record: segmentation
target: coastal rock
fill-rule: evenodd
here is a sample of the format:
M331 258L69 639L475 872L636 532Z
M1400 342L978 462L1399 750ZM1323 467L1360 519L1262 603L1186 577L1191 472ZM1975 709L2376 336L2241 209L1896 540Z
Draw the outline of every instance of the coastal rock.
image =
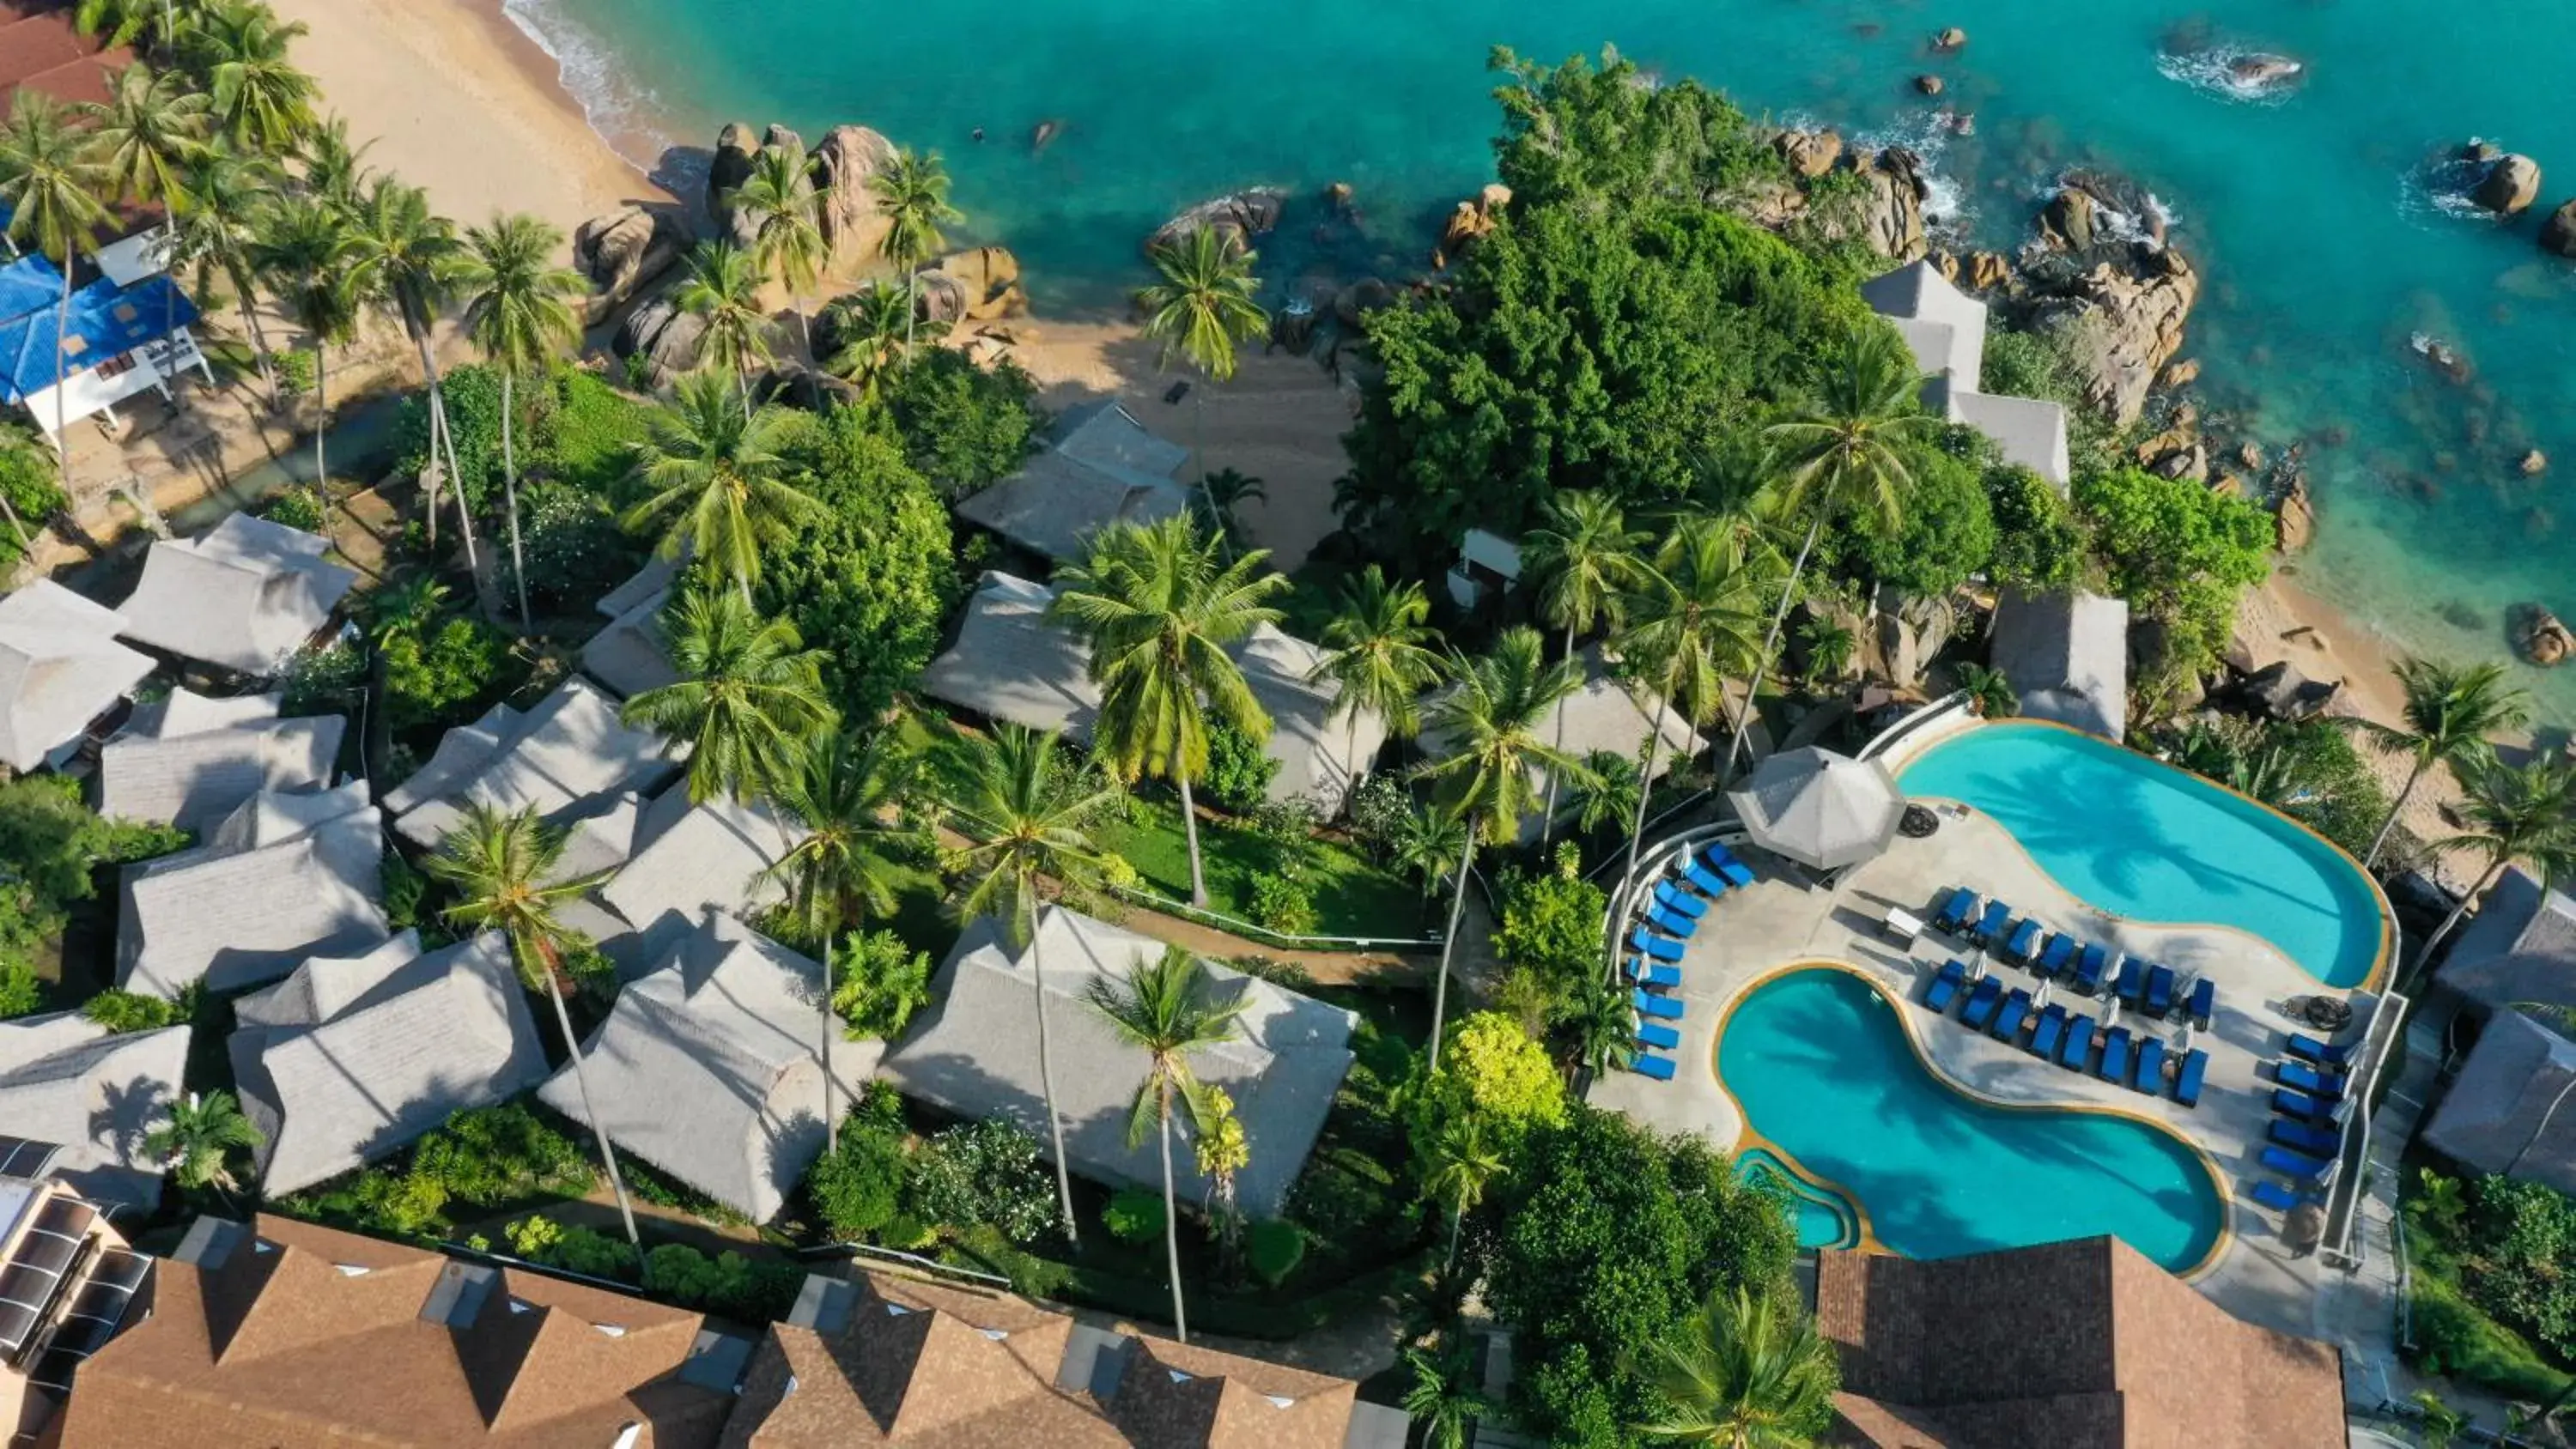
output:
M2039 223L2042 242L2052 249L2078 252L2089 250L2096 240L2096 201L2088 191L2070 186L2058 191L2042 212Z
M1363 279L1344 288L1335 296L1332 305L1337 320L1346 327L1365 333L1368 315L1393 305L1398 300L1395 288L1383 280L1372 277Z
M1935 49L1944 52L1954 52L1964 47L1968 42L1968 34L1963 28L1952 26L1939 31L1934 37L1933 42Z
M1859 663L1865 676L1885 681L1903 689L1920 688L1931 663L1950 643L1956 630L1956 617L1945 597L1930 595L1910 595L1883 585L1872 596L1868 628L1861 630L1862 652Z
M1239 243L1247 244L1275 228L1285 207L1286 194L1277 188L1257 187L1202 202L1164 223L1146 241L1147 252L1175 243L1194 231L1211 227L1234 236Z
M2287 56L2268 53L2250 53L2234 58L2227 67L2230 78L2237 86L2252 89L2278 87L2298 77L2304 70L2304 64Z
M2505 153L2493 143L2480 139L2472 139L2461 147L2457 157L2462 161L2481 165L2491 163L2501 158Z
M1916 75L1913 84L1918 92L1927 96L1939 96L1945 88L1944 82L1940 76L1928 73Z
M2576 258L2576 200L2570 200L2556 209L2544 225L2539 237L2539 243L2542 248L2562 257Z
M2236 451L2236 459L2240 466L2249 470L2256 470L2262 468L2264 461L2264 454L2260 445L2252 440L2241 444Z
M1893 261L1908 262L1923 256L1927 247L1922 203L1929 191L1921 176L1921 161L1912 151L1892 146L1878 153L1852 152L1853 168L1863 176L1868 186L1860 211L1861 240L1879 255Z
M807 150L799 132L778 123L772 123L766 128L762 140L762 149L792 149L800 152Z
M2536 161L2525 155L2508 153L2495 160L2472 191L2472 199L2481 207L2502 216L2517 215L2530 207L2537 198L2542 179L2542 170Z
M575 266L590 282L594 291L583 302L583 325L594 326L675 262L689 241L684 229L670 213L633 207L585 222L575 233L572 247Z
M886 226L867 182L892 160L896 150L888 138L868 127L842 124L828 131L811 154L817 187L826 188L826 200L820 219L820 228L837 256L847 258L873 253Z
M750 126L735 121L726 125L719 134L709 166L705 199L707 211L720 232L729 229L734 218L730 197L752 174L757 147Z
M2303 475L2294 478L2280 500L2276 510L2276 543L2280 552L2287 554L2303 551L2313 539L2315 528L2315 514L2306 480Z
M1966 285L1973 290L1984 291L2008 286L2012 276L2012 267L2009 259L2000 253L1992 251L1979 251L1970 254L1965 265Z
M1829 129L1811 130L1786 129L1774 134L1770 143L1795 176L1809 179L1820 177L1830 171L1843 154L1845 144L1839 134Z
M2288 660L2281 660L2255 672L2243 681L2241 689L2248 704L2271 719L2292 723L2314 716L2334 698L2341 686L2308 679Z
M630 313L612 339L612 350L621 358L641 356L648 361L655 386L695 368L699 363L706 323L702 316L682 310L675 300L666 295L650 299Z
M1335 181L1327 186L1323 195L1328 208L1335 217L1347 217L1353 212L1355 203L1355 188L1349 182Z
M1014 254L1001 246L984 246L946 255L921 275L926 319L949 323L986 321L1025 312L1027 300L1021 285L1021 268ZM941 298L940 311L928 310L928 300L936 292Z
M2514 634L2518 649L2529 662L2542 667L2554 667L2567 661L2571 654L2576 654L2576 635L2547 608L2537 603L2528 603L2517 607Z
M2158 461L2153 471L2164 478L2207 483L2210 471L2210 455L2205 443L2195 443Z
M2201 373L2202 363L2197 359L2188 359L2174 362L2165 369L2161 381L2163 386L2169 389L2182 388L2196 381Z
M2536 447L2526 453L2518 462L2519 471L2525 476L2536 476L2546 471L2548 467L2548 460L2544 452Z
M2124 428L2136 422L2142 413L2152 384L2182 344L2187 317L2199 294L2200 275L2178 251L2132 248L2126 257L2099 263L2039 306L2036 320L2056 335L2071 362L2087 402Z
M1476 198L1459 201L1444 228L1440 249L1451 260L1460 256L1478 240L1492 232L1510 202L1511 194L1509 187L1497 183L1486 186Z

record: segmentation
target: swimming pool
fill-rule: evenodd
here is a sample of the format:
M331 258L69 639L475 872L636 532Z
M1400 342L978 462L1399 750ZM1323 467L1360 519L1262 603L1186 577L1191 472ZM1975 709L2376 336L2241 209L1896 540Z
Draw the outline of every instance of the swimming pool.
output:
M1787 1199L1800 1249L1852 1248L1860 1242L1858 1216L1838 1194L1803 1179L1772 1153L1760 1147L1749 1147L1736 1154L1738 1174L1745 1181L1776 1187Z
M1755 1138L1745 1150L1772 1156L1812 1182L1827 1183L1858 1209L1879 1245L1908 1257L1936 1258L2111 1232L2173 1272L2193 1270L2218 1247L2226 1217L2226 1198L2207 1161L2179 1136L2143 1120L2072 1109L2010 1109L1979 1102L1936 1078L1919 1058L1893 1003L1870 982L1849 970L1820 966L1796 969L1759 984L1731 1008L1719 1039L1717 1070Z
M2112 914L2147 922L2230 925L2269 941L2324 985L2358 987L2370 977L2383 949L2384 911L2379 893L2354 861L2305 828L2210 782L2093 736L2037 722L1998 722L1937 742L1901 769L1897 782L1908 796L1953 798L1981 810L2006 827L2040 867L2070 892Z

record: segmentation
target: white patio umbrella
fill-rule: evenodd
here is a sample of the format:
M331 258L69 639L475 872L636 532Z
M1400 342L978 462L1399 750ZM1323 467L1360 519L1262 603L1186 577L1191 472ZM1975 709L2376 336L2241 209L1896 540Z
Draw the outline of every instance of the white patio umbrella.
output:
M1882 852L1894 836L1906 806L1903 796L1882 764L1854 759L1815 746L1773 755L1760 763L1744 786L1727 794L1752 843L1781 856L1823 870L1838 870L1873 858Z
M2108 1000L2100 1020L2100 1028L2106 1032L2117 1025L2122 1005L2117 997L2113 997Z

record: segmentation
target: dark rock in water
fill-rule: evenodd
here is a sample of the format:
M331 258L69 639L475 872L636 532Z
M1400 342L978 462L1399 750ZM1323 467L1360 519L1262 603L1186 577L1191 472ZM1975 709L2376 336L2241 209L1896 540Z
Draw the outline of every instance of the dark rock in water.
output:
M2487 618L2474 607L2462 601L2452 600L2439 605L2437 613L2446 622L2464 631L2477 632L2485 630L2488 626Z
M1933 43L1935 49L1944 52L1954 52L1964 47L1968 42L1968 34L1962 27L1946 27L1934 36Z
M2559 256L2576 258L2576 199L2563 204L2549 217L2540 234L2539 243L2542 248Z
M2471 192L2472 199L2481 207L2502 216L2514 216L2527 209L2536 200L2542 180L2542 169L2532 158L2518 154L2507 154L2495 160Z
M2500 159L2504 153L2494 144L2478 139L2474 139L2461 147L2457 155L2458 160L2474 164L2488 164Z
M1365 333L1368 314L1395 304L1399 295L1390 284L1379 278L1371 277L1358 281L1343 289L1334 299L1333 308L1336 318L1345 326Z
M1149 253L1157 247L1176 243L1191 233L1207 227L1231 235L1244 245L1276 228L1285 207L1286 194L1277 188L1257 187L1215 198L1193 207L1161 225L1145 243Z
M1916 90L1922 94L1929 96L1936 96L1941 94L1945 88L1945 84L1941 77L1928 73L1916 75L1913 83Z
M2227 64L2229 76L2237 85L2247 87L2273 87L2287 82L2303 74L2304 64L2287 56L2265 53L2251 53L2236 58Z
M2096 203L2088 192L2071 186L2059 191L2043 211L2039 224L2043 241L2053 248L2080 252L2091 248L2096 238Z
M2516 606L2512 631L2516 647L2529 662L2542 667L2554 667L2567 661L2571 654L2576 654L2576 635L2547 608L2535 602Z

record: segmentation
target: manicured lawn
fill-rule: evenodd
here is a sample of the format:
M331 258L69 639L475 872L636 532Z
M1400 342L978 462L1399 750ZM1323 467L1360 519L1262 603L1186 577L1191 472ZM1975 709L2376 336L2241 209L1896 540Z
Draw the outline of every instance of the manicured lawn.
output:
M1308 852L1307 876L1318 915L1314 935L1418 939L1435 926L1418 891L1339 844L1316 840ZM1136 870L1147 889L1174 901L1189 901L1190 881L1186 838L1176 803L1145 796L1135 804L1132 823L1110 824L1099 831L1102 843ZM1202 819L1199 833L1211 910L1246 921L1253 920L1250 904L1252 877L1275 868L1276 848L1253 833Z

